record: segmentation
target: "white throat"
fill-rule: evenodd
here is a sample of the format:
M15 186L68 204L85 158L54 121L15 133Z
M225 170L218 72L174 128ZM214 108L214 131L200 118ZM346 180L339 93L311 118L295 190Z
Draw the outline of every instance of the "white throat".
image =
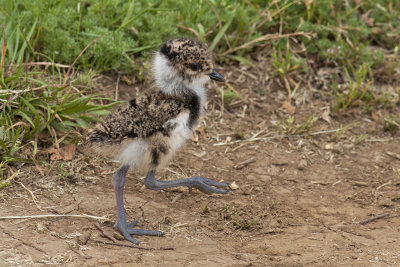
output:
M184 91L189 90L199 96L201 106L204 107L206 99L206 94L204 86L206 82L211 79L207 76L191 81L193 82L189 82L183 79L179 73L171 67L169 63L167 58L159 52L157 52L154 59L153 68L155 82L158 88L164 93L168 95L175 96L181 96L188 93Z

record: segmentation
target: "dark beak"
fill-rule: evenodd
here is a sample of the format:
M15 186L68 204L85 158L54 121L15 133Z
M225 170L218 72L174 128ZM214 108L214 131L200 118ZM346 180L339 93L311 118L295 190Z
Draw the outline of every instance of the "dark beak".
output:
M213 69L211 73L209 74L208 74L211 79L216 81L225 82L225 78L223 76Z

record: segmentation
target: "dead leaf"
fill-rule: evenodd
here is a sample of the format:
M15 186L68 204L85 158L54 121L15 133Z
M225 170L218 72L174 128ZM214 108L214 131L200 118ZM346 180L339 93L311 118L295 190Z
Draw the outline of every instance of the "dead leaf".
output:
M291 101L287 100L285 101L284 101L281 107L281 108L286 109L289 114L292 115L295 113L296 107L291 104Z
M330 108L326 108L328 109L325 109L321 116L322 119L329 123L330 123Z
M48 149L47 152L50 156L50 160L53 161L59 160L63 158L62 157L60 153L55 147L52 147Z
M372 119L376 122L378 122L380 119L380 117L378 113L377 112L373 112L371 113Z
M371 11L372 10L368 10L366 13L361 16L361 20L365 23L370 27L372 27L374 24L374 18L369 17L369 15Z
M55 161L59 160L68 161L72 160L73 156L75 152L75 144L67 144L59 148L58 150L56 147L52 147L48 149L47 153L50 155L50 159L51 161Z
M198 133L199 137L199 138L203 139L205 136L205 127L203 126L201 127L200 127L196 129L196 133Z
M60 147L61 153L63 156L65 161L69 161L72 160L75 152L75 144L67 144L63 147L61 149Z

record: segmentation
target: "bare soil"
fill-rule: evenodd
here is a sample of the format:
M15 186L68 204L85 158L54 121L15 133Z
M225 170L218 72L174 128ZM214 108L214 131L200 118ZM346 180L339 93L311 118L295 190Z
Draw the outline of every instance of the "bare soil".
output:
M317 88L308 77L304 77L293 97L292 107L282 106L287 98L285 86L269 70L251 73L244 67L237 67L238 72L228 68L222 69L230 84L243 98L224 104L215 84L210 85L208 112L193 138L158 178L174 179L198 175L230 183L232 187L227 195L208 195L195 191L190 194L186 188L158 191L146 190L143 185L143 178L134 172L129 173L125 191L125 204L129 218L139 220L139 228L164 230L165 237L137 236L141 248L133 248L129 242L121 240L114 244L94 225L97 221L102 229L118 239L118 235L112 228L116 213L112 176L119 164L83 154L78 146L72 161L50 161L45 165L13 166L21 172L11 186L0 191L0 204L1 216L53 214L88 214L106 219L100 220L90 218L62 217L11 219L0 220L0 266L236 266L400 266L400 133L383 131L383 112L380 108L366 114L362 106L349 107L346 111L336 112L332 110L332 100L322 88ZM122 77L118 85L115 77L107 76L96 81L98 91L113 97L117 86L119 98L124 99L134 96L148 85L133 81L131 85L121 82L132 78ZM317 119L311 129L300 135L287 135L281 126L289 116L288 111L295 115L295 125L303 122L313 113ZM397 103L390 111L400 117L400 108ZM302 80L293 78L298 83Z

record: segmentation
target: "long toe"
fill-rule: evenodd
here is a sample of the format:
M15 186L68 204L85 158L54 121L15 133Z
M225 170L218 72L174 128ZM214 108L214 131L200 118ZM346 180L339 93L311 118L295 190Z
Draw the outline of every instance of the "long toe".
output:
M215 181L211 179L202 177L201 176L197 176L195 177L203 181L209 185L215 186L218 187L227 187L228 185L227 183L223 183Z
M214 193L221 194L225 194L229 191L221 189L219 189L208 185L204 185L200 188L197 188L204 193L210 194Z
M135 239L132 237L130 235L127 230L124 231L120 230L120 231L127 241L129 241L135 244L135 245L139 245L140 242Z
M196 177L192 177L193 181L191 185L188 186L193 187L194 187L205 193L212 194L210 193L215 193L224 194L228 192L227 190L219 189L214 187L227 187L228 185L229 184L217 182L211 179L206 178L199 176L194 176Z
M137 229L127 229L127 231L129 234L138 235L158 236L164 236L165 234L163 232L155 230L151 230Z

